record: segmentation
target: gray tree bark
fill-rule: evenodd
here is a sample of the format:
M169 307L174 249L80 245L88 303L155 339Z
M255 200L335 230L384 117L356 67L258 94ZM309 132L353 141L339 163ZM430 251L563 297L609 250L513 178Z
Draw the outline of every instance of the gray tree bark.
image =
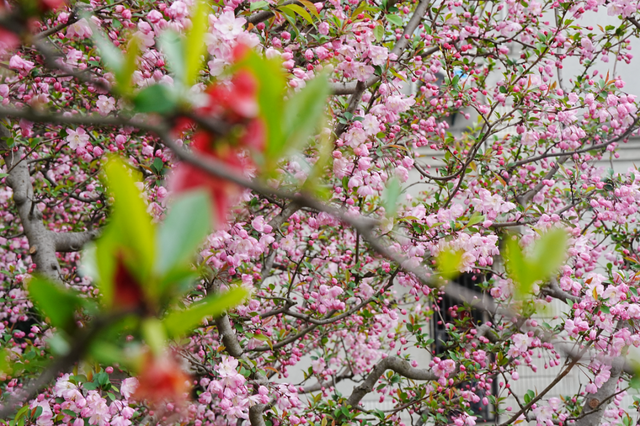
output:
M60 268L56 254L57 251L66 252L80 250L84 244L98 235L98 230L75 233L56 233L47 229L43 221L42 214L36 204L32 182L27 161L24 157L24 150L20 148L15 150L9 147L6 139L11 136L10 130L0 124L0 152L4 158L8 174L6 181L13 191L13 199L16 205L22 226L30 246L29 252L35 264L37 272L53 280L60 280Z

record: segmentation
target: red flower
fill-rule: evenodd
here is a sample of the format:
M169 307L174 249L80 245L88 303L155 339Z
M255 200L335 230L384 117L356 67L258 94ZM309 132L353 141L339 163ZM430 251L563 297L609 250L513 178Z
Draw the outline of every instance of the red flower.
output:
M180 365L172 355L168 354L157 356L148 353L145 358L141 372L137 378L139 383L132 397L137 400L146 400L152 404L156 404L167 401L174 403L185 400L188 394L190 378L183 371Z
M14 49L19 46L20 40L18 36L14 33L10 31L0 27L0 52L5 51L9 51Z
M46 11L44 12L49 11L56 10L62 7L66 4L66 0L40 0L39 3L41 10Z
M265 147L265 127L262 119L258 117L259 107L257 99L258 85L256 78L247 70L240 70L228 84L213 84L206 91L208 97L206 105L196 110L198 115L222 120L234 127L229 136L218 139L203 130L196 130L191 145L194 153L218 160L241 173L243 169L242 151L245 147L261 153ZM176 167L172 184L173 190L178 191L201 188L207 189L211 196L217 223L224 223L228 212L240 192L240 188L228 181L211 175L194 166L183 163ZM195 124L190 120L183 118L176 121L174 132L180 133Z
M131 273L124 261L122 255L117 255L116 268L114 279L115 283L114 290L113 307L124 310L134 310L140 308L144 308L145 302L144 293L138 280Z
M208 104L198 110L198 112L204 115L217 114L227 115L227 119L231 121L240 121L243 119L255 118L258 114L259 110L257 99L257 82L254 76L248 70L240 70L231 80L228 85L222 85L214 84L209 87L206 92L209 95L208 100Z
M224 223L228 212L240 192L240 188L236 185L224 179L219 178L208 173L195 166L185 163L181 163L176 167L172 182L172 189L179 192L194 189L202 188L207 190L211 196L216 223ZM218 153L214 148L213 139L208 133L201 131L194 135L194 142L192 146L196 154L202 154L223 161L227 165L241 172L243 168L238 151L227 146L226 152Z

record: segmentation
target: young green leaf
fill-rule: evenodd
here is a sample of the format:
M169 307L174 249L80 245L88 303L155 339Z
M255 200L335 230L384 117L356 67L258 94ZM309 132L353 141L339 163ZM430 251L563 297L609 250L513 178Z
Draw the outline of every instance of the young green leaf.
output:
M163 320L168 335L173 338L182 336L188 333L202 322L206 317L215 317L219 316L229 309L241 303L249 294L248 290L242 287L235 287L222 294L209 296L201 302L198 302L183 310L170 312Z
M516 284L516 295L521 298L531 292L534 281L531 268L524 255L517 239L513 236L509 236L506 242L506 249L504 257L505 258L506 266L510 276Z
M155 259L155 227L149 214L141 192L136 185L139 180L133 176L138 173L117 157L111 157L104 167L110 193L115 198L112 219L112 227L117 229L122 244L135 250L135 255L141 263L139 267L150 271Z
M470 227L479 223L483 222L486 218L484 216L477 212L475 212L470 218L466 225L466 227Z
M157 84L146 87L136 94L133 101L135 106L136 111L144 113L153 113L166 114L174 110L177 105L177 99L170 87L163 84Z
M284 134L283 142L279 147L271 143L267 150L267 163L272 166L281 159L293 150L301 146L314 131L318 126L323 116L330 90L326 76L321 75L308 82L306 86L298 92L293 94L287 102L284 108L283 121L282 126Z
M113 71L116 75L120 73L123 67L124 59L122 52L104 35L102 31L94 25L91 17L87 14L84 18L89 24L92 30L92 38L99 50L101 58L107 68Z
M250 5L250 11L252 12L256 10L260 10L268 8L269 4L269 3L263 0L259 0L261 1L252 2Z
M532 253L531 260L538 272L539 279L546 279L558 270L564 262L567 248L567 235L565 231L558 228L554 228L543 234L539 240L535 244Z
M451 280L460 274L460 270L462 266L463 251L459 250L448 250L443 250L437 255L436 260L437 271L439 272L441 276L447 280Z
M286 85L281 63L275 59L265 59L261 57L253 51L249 51L246 57L238 63L237 68L240 69L244 68L249 69L258 81L258 101L260 112L260 116L263 118L266 129L267 141L265 156L268 159L278 158L277 153L281 152L284 144L282 127L285 89Z
M54 327L65 329L73 323L74 318L74 313L81 303L77 294L71 290L64 288L62 285L56 284L42 277L35 276L28 283L28 289L30 297L38 308L49 320Z
M14 374L14 365L11 360L12 353L8 349L4 348L0 350L0 374L6 375L10 375ZM15 356L15 352L13 355Z
M315 5L315 4L308 0L299 0L299 2L305 6L305 7L309 12L309 13L319 20L321 19L316 6Z
M186 71L186 67L183 53L185 50L183 38L177 33L171 30L165 30L158 38L158 44L166 59L167 68L170 70L174 77L175 81L182 83L185 79Z
M106 226L100 238L96 241L95 264L102 297L106 304L111 304L114 291L114 279L116 268L116 260L121 256L126 256L129 264L135 264L136 268L130 271L136 275L137 282L150 285L150 278L154 266L156 246L155 241L155 227L148 212L140 191L136 186L137 180L133 176L136 172L117 157L111 157L104 166L104 172L110 195L114 198L113 209L110 223Z
M192 191L176 199L172 204L164 222L158 230L158 259L156 263L156 270L162 276L174 268L189 262L193 257L197 248L209 233L211 229L211 202L207 193L203 191Z
M138 66L137 62L140 51L140 46L141 42L138 38L134 36L130 40L127 46L127 51L124 57L121 69L116 74L117 90L123 94L130 94L132 90L131 84L134 72L136 71Z
M384 29L382 25L378 25L374 28L373 32L377 42L383 41L382 40L384 36Z
M397 15L389 14L386 16L387 21L391 23L396 26L401 26L403 25L403 21L402 18Z
M206 0L197 0L195 4L193 13L191 15L191 19L192 25L187 34L184 45L185 46L184 73L184 83L186 87L191 87L196 81L201 69L204 55L206 51L205 37L208 27L208 4Z
M397 211L399 198L401 194L401 186L399 180L394 177L387 181L386 187L382 194L382 205L385 209L385 213L386 217L394 217Z
M141 329L143 338L153 353L157 355L163 352L166 346L167 335L166 334L162 322L156 318L147 318L142 322Z
M516 282L516 296L521 298L531 293L535 282L548 279L551 275L557 271L564 261L567 242L567 237L565 231L558 229L552 229L543 235L539 240L535 242L532 248L532 254L529 256L525 256L517 240L512 237L507 238L505 258L507 268L511 277Z
M280 9L287 9L292 11L296 13L303 18L310 24L313 25L313 20L310 15L309 12L300 6L296 4L288 4L290 5L286 5L280 6Z

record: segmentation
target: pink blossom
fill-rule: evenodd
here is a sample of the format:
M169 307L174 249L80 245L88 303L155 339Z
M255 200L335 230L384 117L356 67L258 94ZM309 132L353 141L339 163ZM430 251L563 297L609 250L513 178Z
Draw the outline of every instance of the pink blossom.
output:
M66 139L70 148L75 149L79 147L83 147L85 145L89 143L90 137L83 128L77 128L75 131L71 129L67 129L67 135Z
M29 61L24 59L18 55L14 55L10 58L9 65L12 69L27 72L34 68L34 62Z
M67 30L66 35L71 38L76 38L80 39L87 38L92 36L93 32L86 19L82 18L75 23L68 27Z

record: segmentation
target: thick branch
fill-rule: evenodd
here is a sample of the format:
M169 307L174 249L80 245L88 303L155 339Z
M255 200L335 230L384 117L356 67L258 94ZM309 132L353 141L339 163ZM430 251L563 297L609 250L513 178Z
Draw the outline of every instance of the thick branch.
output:
M86 243L98 237L100 231L96 230L89 230L91 231L75 232L52 233L55 244L55 250L59 252L72 252L81 250Z
M349 406L354 407L358 405L365 395L371 392L379 379L387 370L391 370L400 375L409 379L415 380L426 381L437 380L438 378L431 370L415 368L411 366L409 362L397 357L389 357L380 361L369 374L363 383L355 387L347 402Z
M326 388L334 385L346 379L353 378L354 375L350 369L347 369L344 373L340 374L329 379L323 382L318 381L318 382L312 385L307 386L301 389L299 393L310 393L319 391Z
M0 126L0 150L3 154L9 175L6 180L13 191L13 199L16 205L24 232L28 239L30 246L30 253L37 268L36 270L43 275L55 280L59 278L59 266L56 255L55 242L52 234L44 225L41 212L35 203L33 188L27 162L23 160L24 151L21 149L14 151L7 146L6 138L10 136L9 132L4 126Z
M560 300L566 303L570 300L576 303L580 302L581 298L566 292L560 288L556 279L553 276L550 280L549 285L542 289L543 294L545 294Z
M228 353L235 358L239 358L242 356L243 352L242 348L234 332L229 319L228 315L225 314L215 320L217 328L219 333L222 338L223 343Z

